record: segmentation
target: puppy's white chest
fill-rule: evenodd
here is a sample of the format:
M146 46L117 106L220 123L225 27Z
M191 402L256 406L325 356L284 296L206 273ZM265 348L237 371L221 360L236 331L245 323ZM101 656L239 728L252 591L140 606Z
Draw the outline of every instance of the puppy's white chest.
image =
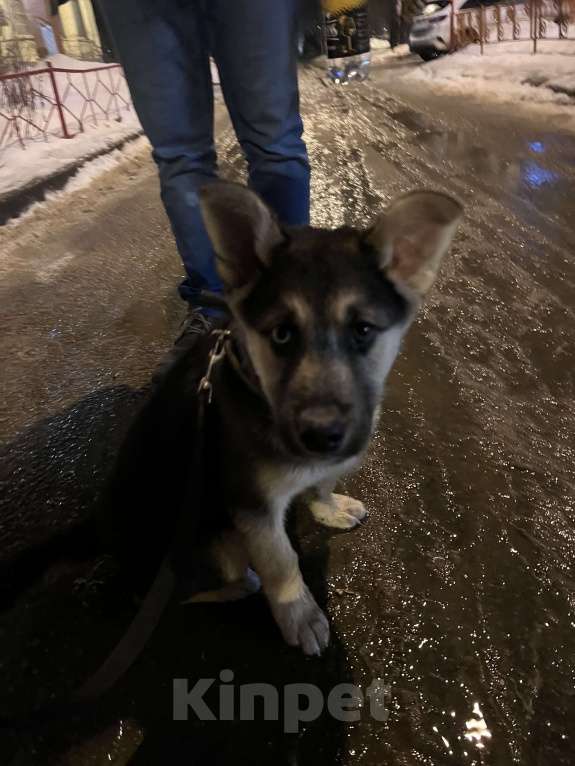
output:
M310 488L328 480L334 480L353 469L357 462L356 458L334 466L325 465L320 463L303 466L282 466L270 465L262 466L258 473L257 479L260 490L270 504L278 511L283 512L295 497Z

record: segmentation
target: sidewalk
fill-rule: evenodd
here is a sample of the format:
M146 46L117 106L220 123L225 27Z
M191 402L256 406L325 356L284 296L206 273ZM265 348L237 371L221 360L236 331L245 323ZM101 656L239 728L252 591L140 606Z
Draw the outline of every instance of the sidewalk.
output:
M306 580L331 619L333 642L322 658L307 658L283 644L264 601L258 596L236 604L173 606L141 658L87 720L65 720L46 736L0 736L0 764L23 764L296 764L300 766L517 765L573 766L575 648L573 571L575 559L574 456L575 234L572 217L574 140L524 120L517 110L475 106L462 127L459 97L449 107L428 88L427 111L421 109L421 83L409 106L374 79L358 88L329 88L315 71L302 71L301 103L312 167L313 225L368 227L389 199L416 187L441 189L463 200L468 213L438 283L409 334L389 380L380 426L363 468L341 488L367 503L370 521L347 535L314 527L305 511L292 518ZM185 309L175 291L183 270L158 195L157 172L147 151L78 192L52 200L20 224L0 229L0 305L4 311L0 345L0 430L7 447L0 468L0 561L90 515L108 468L152 372L171 343ZM2 712L27 709L84 681L120 635L135 607L123 601L98 563L77 566L73 561L58 563L0 619ZM365 689L382 679L389 721L372 720L365 704L360 722L341 722L327 713L291 734L257 707L254 721L173 721L173 679L216 679L205 701L216 712L221 669L233 670L236 701L242 684L270 684L284 698L288 684L314 684L324 699L343 681ZM215 132L223 176L238 181L244 164L228 122Z

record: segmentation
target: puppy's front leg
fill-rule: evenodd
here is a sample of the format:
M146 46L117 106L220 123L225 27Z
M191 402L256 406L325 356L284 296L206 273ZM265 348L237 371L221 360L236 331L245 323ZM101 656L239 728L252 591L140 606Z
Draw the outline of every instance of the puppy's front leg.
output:
M286 642L292 646L300 646L306 655L319 655L329 642L329 623L302 579L298 558L291 545L284 526L284 513L272 509L261 512L244 512L238 513L235 520L236 526L243 536L248 554L252 565L261 579L262 588L268 600L274 617Z
M333 493L336 481L327 481L316 486L310 499L308 506L314 517L319 523L329 527L343 529L351 529L358 525L369 515L362 502L348 496Z

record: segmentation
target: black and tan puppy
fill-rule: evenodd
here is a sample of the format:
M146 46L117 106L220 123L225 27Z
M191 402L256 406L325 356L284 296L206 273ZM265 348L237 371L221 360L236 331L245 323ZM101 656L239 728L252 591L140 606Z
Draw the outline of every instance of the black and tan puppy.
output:
M219 182L203 190L201 205L232 315L223 356L212 372L213 398L207 409L203 430L198 428L198 382L205 372L215 336L201 336L164 371L131 427L102 498L95 530L94 519L35 550L26 551L15 570L27 580L64 553L96 553L95 534L103 532L106 545L118 554L128 572L153 577L169 546L174 567L183 570L193 586L191 601L237 599L261 587L286 642L308 654L319 654L329 642L329 624L302 578L297 558L283 524L292 499L305 494L314 518L326 525L349 530L367 515L360 501L332 493L337 479L359 465L374 428L386 378L397 355L402 338L436 276L462 213L459 203L441 193L415 192L396 200L366 231L281 227L265 204L249 189ZM87 700L109 686L132 661L161 612L165 593L151 589L155 606L145 605L116 649L70 704ZM171 589L173 579L168 567L161 568ZM201 475L192 458L201 454Z
M311 228L283 229L263 202L249 189L221 182L205 189L201 196L201 206L233 318L227 356L214 375L214 394L210 461L218 488L218 506L225 516L227 527L212 544L226 580L240 587L250 566L256 571L276 621L286 641L309 654L318 654L330 640L328 622L302 579L299 564L284 527L285 513L294 497L313 489L316 494L309 507L316 520L331 527L352 528L367 514L360 501L332 493L336 480L359 465L373 430L386 379L406 331L422 299L432 285L462 213L459 203L441 193L413 192L397 200L365 232L346 228L330 231Z

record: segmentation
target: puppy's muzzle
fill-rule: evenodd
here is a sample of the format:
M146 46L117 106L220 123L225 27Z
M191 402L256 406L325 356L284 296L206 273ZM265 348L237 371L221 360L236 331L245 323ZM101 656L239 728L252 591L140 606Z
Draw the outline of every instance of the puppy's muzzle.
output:
M341 449L345 442L349 427L348 420L349 406L314 406L307 407L299 412L297 419L297 431L298 439L307 452L326 455L336 453Z

